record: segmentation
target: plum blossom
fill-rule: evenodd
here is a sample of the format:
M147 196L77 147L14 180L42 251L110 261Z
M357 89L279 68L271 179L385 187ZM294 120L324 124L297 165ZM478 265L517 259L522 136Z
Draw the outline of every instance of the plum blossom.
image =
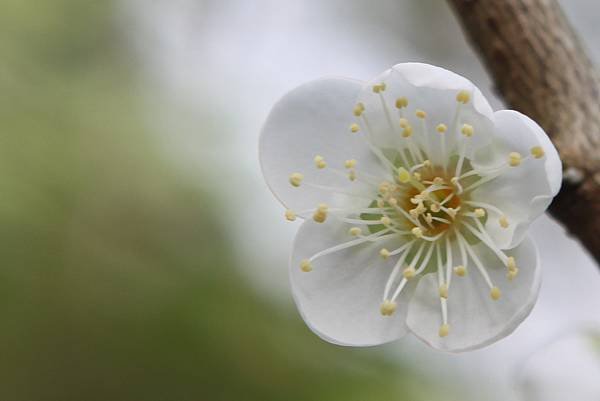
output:
M456 352L480 348L507 336L528 316L537 299L541 278L537 248L526 232L531 222L544 212L560 188L562 173L560 158L545 132L533 121L519 112L509 110L493 111L479 89L463 77L439 67L418 63L405 63L394 66L370 82L339 78L322 79L304 84L288 93L274 106L262 130L259 148L262 171L268 186L285 207L286 220L304 219L295 240L290 261L291 288L299 311L310 328L323 339L340 345L369 346L393 341L410 332L434 348Z

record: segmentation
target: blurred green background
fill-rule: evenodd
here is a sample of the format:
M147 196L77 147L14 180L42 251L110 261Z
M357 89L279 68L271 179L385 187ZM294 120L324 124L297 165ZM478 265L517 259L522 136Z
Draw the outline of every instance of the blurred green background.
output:
M201 186L172 167L143 122L145 95L136 76L139 61L122 38L114 3L107 1L58 0L41 1L3 0L0 15L0 251L0 399L16 401L67 400L423 400L440 389L404 365L384 359L381 351L344 349L326 344L309 331L289 304L265 301L234 269L228 243L229 233L219 217L217 194L202 191Z

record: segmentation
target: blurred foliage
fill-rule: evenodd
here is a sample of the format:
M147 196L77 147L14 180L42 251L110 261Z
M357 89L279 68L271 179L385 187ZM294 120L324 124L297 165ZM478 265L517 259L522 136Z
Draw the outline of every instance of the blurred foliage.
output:
M136 61L120 35L125 34L115 22L117 7L108 1L62 0L42 1L4 0L0 8L0 92L0 253L2 257L0 279L0 399L13 401L64 400L412 400L427 399L427 383L370 351L345 349L326 344L308 331L295 313L271 304L252 292L237 274L226 248L228 234L213 217L213 194L200 192L198 185L174 173L144 126L142 93L135 79Z

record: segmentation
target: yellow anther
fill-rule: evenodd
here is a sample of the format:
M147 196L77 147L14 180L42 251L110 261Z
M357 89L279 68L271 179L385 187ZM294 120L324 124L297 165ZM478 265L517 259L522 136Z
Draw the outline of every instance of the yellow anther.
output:
M441 123L436 126L436 131L441 134L445 133L447 130L447 126L445 124Z
M490 295L491 299L495 301L500 299L501 297L501 290L497 287L492 287L490 291Z
M416 181L421 181L422 177L420 173L416 172L412 174L414 175L413 176Z
M357 177L356 172L354 169L351 169L348 174L348 177L350 181L355 181Z
M351 160L346 160L344 163L345 168L350 169L350 168L354 168L356 166L357 162L355 159L349 159Z
M285 211L285 217L288 221L292 221L296 220L296 213L292 210L289 209Z
M291 185L295 187L299 187L304 177L301 173L292 173L289 177L289 181Z
M470 137L473 135L474 131L473 127L471 125L467 124L463 124L461 131L464 136L466 137Z
M518 274L520 269L516 268L512 270L509 270L506 275L507 279L510 281L512 281Z
M476 217L481 218L485 216L485 210L481 208L478 208L474 210L474 213Z
M390 257L390 253L386 248L382 248L379 253L382 259L386 260Z
M322 156L318 155L317 154L314 158L314 162L316 167L320 169L326 168L327 164Z
M402 137L407 138L411 136L413 132L413 130L411 126L407 126L407 127L403 129L402 133Z
M405 118L400 118L399 121L399 125L401 128L405 128L409 126L410 125L408 120Z
M313 220L318 223L323 223L327 218L328 205L323 203L318 205L317 209L313 215Z
M432 217L431 213L427 213L424 218L425 218L425 219L428 224L432 224L433 220L433 215Z
M465 104L469 102L470 98L470 92L466 90L463 90L459 91L456 97L456 100L461 103Z
M423 232L421 228L419 227L414 227L411 231L413 235L417 238L421 238L423 236Z
M388 226L392 224L391 220L388 216L385 216L381 217L380 221L383 225Z
M395 302L388 300L386 300L381 304L380 311L383 316L391 316L396 310L397 306L396 302Z
M303 272L309 272L313 270L313 268L311 262L307 259L305 259L300 262L300 267Z
M362 230L358 227L353 227L349 229L349 234L353 236L358 236L362 234Z
M408 99L405 97L401 97L397 99L395 104L398 109L404 108L407 107L408 103Z
M377 201L377 205L379 208L383 208L385 205L385 201L382 199L378 199Z
M404 168L402 166L398 171L398 181L402 183L408 183L411 179L410 173Z
M379 93L385 90L386 88L386 84L382 82L382 83L377 84L373 85L372 89L374 93Z
M324 223L327 218L327 212L320 212L318 211L313 214L313 220L318 223Z
M432 203L430 206L430 210L435 213L439 212L441 209L439 204L437 203Z
M459 265L455 267L454 268L453 270L456 275L460 277L464 277L466 275L467 271L464 265Z
M448 324L445 324L441 325L438 333L439 335L439 337L445 337L449 334L450 330L450 325Z
M423 166L426 167L431 167L432 165L430 160L426 160L423 162Z
M517 152L513 152L509 153L509 158L508 162L511 167L515 167L520 165L522 160L522 155Z
M447 284L444 283L439 286L438 291L440 297L446 299L448 298L448 288Z
M357 103L353 110L353 114L358 117L361 116L365 109L364 104L362 103Z
M357 133L360 129L359 125L355 123L354 123L350 125L350 131L353 133Z
M506 263L507 267L509 270L513 270L517 268L515 258L512 256L511 256L507 258L507 262Z
M443 178L441 177L435 177L433 180L433 184L438 185L443 185L445 182Z
M416 270L412 266L408 266L403 270L403 274L402 272L404 278L409 279L413 278L416 274Z
M390 198L389 197L388 202L391 206L397 206L398 202L396 198Z
M534 146L536 147L532 147L530 151L533 157L537 159L542 158L545 154L544 150L543 149L541 146Z
M416 117L422 119L426 118L426 112L422 110L418 109L415 113Z
M501 227L506 229L507 228L509 227L509 222L506 216L501 216L499 219L499 223Z

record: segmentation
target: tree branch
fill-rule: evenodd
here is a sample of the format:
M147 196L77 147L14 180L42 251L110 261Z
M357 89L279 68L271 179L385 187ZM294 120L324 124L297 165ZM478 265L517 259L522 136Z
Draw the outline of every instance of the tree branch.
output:
M555 0L449 0L467 36L478 51L489 71L499 92L511 107L522 112L537 121L548 133L559 151L565 170L562 189L550 207L551 214L565 225L570 232L580 240L596 259L600 263L600 82L592 64Z

